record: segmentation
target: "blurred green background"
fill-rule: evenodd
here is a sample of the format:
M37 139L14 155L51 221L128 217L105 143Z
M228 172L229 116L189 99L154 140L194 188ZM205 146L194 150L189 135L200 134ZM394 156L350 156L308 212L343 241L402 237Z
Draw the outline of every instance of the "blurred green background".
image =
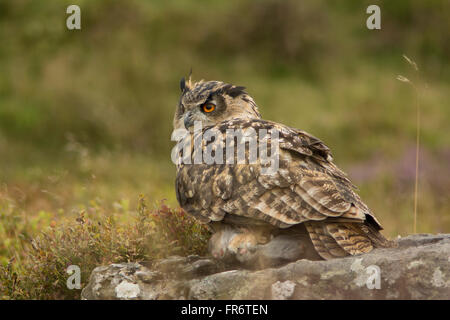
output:
M420 182L419 187L417 232L450 232L450 63L450 2L446 0L346 1L319 0L301 1L248 0L194 1L141 1L133 0L61 1L1 0L0 5L0 203L4 206L13 206L21 212L20 219L42 218L45 224L65 216L74 215L82 208L101 204L106 212L124 204L135 208L140 192L154 202L165 199L169 205L176 206L174 188L175 168L170 159L172 119L179 95L179 80L193 69L193 79L219 80L245 86L256 101L264 118L284 123L307 131L320 138L332 149L336 163L347 172L358 187L362 197L380 219L389 237L413 233L413 199L415 168L416 113L415 91L409 84L398 81L396 75L403 75L413 81L418 89L421 114ZM81 9L81 30L68 31L66 27L66 7L77 3ZM368 30L366 9L372 3L381 7L382 30ZM403 58L404 53L420 67L418 72Z

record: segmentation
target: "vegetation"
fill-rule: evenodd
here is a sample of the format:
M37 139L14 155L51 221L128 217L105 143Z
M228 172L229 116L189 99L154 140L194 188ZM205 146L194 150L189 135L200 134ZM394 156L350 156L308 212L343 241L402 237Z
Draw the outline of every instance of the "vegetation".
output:
M382 13L382 30L368 30L365 25L367 8L373 1L224 0L220 1L156 0L76 1L81 8L82 30L70 31L65 27L66 9L74 1L0 1L0 207L0 298L79 298L79 290L66 290L66 266L80 264L83 285L93 267L106 263L136 260L152 260L167 254L203 253L209 232L178 210L173 185L175 169L170 160L172 119L179 92L179 79L193 69L193 79L215 79L246 86L258 104L263 116L307 131L322 139L333 151L336 163L348 172L363 198L384 226L386 236L406 235L413 231L416 125L415 92L396 78L401 75L414 81L420 92L421 126L417 221L417 232L450 232L450 176L449 91L450 75L449 2L444 0L421 0L377 1ZM149 210L137 196L144 193L155 208ZM418 74L403 58L404 53L420 67Z
M0 266L0 299L79 299L79 290L68 289L66 282L69 276L66 271L70 265L80 266L82 286L86 284L93 269L100 265L122 262L144 261L150 264L154 259L163 258L171 255L206 254L206 246L209 233L205 226L199 224L191 217L186 215L181 209L172 210L163 204L153 210L148 209L144 198L140 198L137 212L129 211L127 203L117 203L115 211L106 215L97 203L92 202L87 211L82 210L76 219L67 221L61 218L57 223L54 219L43 230L39 230L39 219L29 222L11 207L5 211L2 217L4 228L0 236L10 243L1 251L12 256L11 260L4 266ZM42 212L39 215L41 219L46 219L46 213ZM127 222L123 222L122 215L127 215Z

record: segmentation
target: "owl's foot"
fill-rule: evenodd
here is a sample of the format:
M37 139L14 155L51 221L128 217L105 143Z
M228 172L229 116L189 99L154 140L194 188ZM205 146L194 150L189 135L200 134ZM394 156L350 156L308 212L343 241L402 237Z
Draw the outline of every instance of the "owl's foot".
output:
M250 268L265 268L279 265L301 259L320 260L320 257L316 254L308 238L297 234L282 234L273 236L269 239L262 239L259 232L240 228L227 227L213 234L210 240L209 249L213 257L229 265L238 265Z
M257 249L259 244L257 237L255 234L246 230L229 227L227 227L213 234L209 242L209 251L214 258L226 261L240 260L247 255L254 253Z

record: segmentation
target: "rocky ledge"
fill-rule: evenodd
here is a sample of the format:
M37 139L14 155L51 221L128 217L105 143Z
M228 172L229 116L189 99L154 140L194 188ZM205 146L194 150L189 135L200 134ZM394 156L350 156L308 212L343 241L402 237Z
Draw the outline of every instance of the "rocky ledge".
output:
M450 299L450 234L435 235L418 234L399 239L397 248L385 249L377 249L368 254L326 261L299 260L282 266L259 270L237 269L232 270L212 259L198 256L179 257L175 256L152 263L124 263L98 267L92 272L88 285L82 290L81 299Z

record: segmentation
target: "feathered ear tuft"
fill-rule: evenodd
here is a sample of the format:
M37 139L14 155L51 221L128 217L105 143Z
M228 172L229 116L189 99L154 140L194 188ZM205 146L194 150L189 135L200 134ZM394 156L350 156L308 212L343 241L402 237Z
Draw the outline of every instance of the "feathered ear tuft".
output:
M185 92L186 86L186 82L184 76L182 79L181 77L180 84L180 88L182 93Z
M192 66L189 73L188 84L189 88L192 88L192 80L191 82L192 74Z
M186 80L184 77L180 80L180 88L182 93L186 92L187 91L192 89L192 83L191 79L192 73L192 67L190 70L189 77L187 81Z

